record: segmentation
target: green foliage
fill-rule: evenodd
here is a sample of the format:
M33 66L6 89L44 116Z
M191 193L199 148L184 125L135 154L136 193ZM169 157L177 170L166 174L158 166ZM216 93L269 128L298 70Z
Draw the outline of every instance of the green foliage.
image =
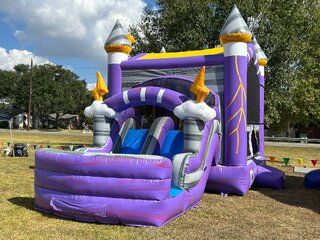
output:
M83 80L79 80L79 77L71 71L62 66L46 64L44 65L34 66L32 74L33 89L32 94L32 111L33 119L45 120L49 114L55 113L57 117L56 120L56 128L59 124L59 119L62 115L67 113L72 114L80 114L83 110L90 102L91 97L86 88L86 82ZM11 106L13 112L27 111L29 100L29 85L31 73L30 66L21 64L14 67L14 71L8 71L0 70L0 99L8 99L8 102L12 103Z
M17 83L15 76L13 73L13 72L8 71L4 71L0 70L0 98L2 101L1 106L0 104L0 109L5 110L9 110L16 106L16 99L12 94L14 91L16 87Z
M317 102L311 102L320 98L319 93L319 86L315 82L319 82L320 70L319 66L320 52L319 46L320 6L319 1L313 0L281 1L273 1L269 0L261 1L245 0L233 1L187 0L158 0L156 10L146 9L139 24L131 27L130 30L137 41L136 49L134 49L133 54L140 52L159 52L163 45L167 51L182 51L215 47L218 43L219 34L225 20L229 14L234 3L236 3L244 19L254 21L247 21L249 26L254 25L253 32L269 59L266 69L266 96L266 125L275 130L279 130L294 124L301 124L305 125L319 123L320 112L317 107Z
M313 126L317 126L320 121L320 83L318 79L311 79L307 80L301 80L297 82L297 84L293 90L293 114L294 118L298 120L297 124L298 123L304 126L312 125Z

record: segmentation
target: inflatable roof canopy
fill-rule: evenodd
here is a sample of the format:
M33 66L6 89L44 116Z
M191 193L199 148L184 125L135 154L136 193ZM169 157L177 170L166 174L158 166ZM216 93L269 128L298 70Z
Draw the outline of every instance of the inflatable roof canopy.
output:
M92 91L95 101L85 109L85 115L94 119L94 147L79 149L73 152L53 149L41 149L36 152L35 171L35 208L41 211L50 212L61 217L83 221L140 226L162 226L194 206L200 201L204 191L217 192L244 195L253 184L281 189L284 183L284 174L276 169L260 164L264 157L264 107L264 70L267 60L256 39L252 39L252 35L238 9L234 7L221 31L220 40L224 47L197 51L177 52L145 53L129 58L134 39L124 31L118 20L105 43L105 49L108 54L108 85L105 85L101 75L97 73L97 87ZM103 94L108 94L107 100L103 101Z

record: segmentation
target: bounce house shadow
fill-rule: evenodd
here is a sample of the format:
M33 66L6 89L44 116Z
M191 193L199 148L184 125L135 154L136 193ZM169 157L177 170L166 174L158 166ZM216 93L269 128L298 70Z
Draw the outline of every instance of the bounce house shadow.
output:
M34 202L34 198L28 197L14 197L7 200L9 201L9 202L20 207L23 207L28 210L39 213L47 217L51 218L62 219L52 214L47 213L38 211L34 208L33 204Z
M318 190L306 189L304 186L304 176L294 176L286 175L286 181L285 188L280 190L271 189L258 187L254 187L251 189L257 191L277 201L289 205L309 209L317 213L320 213L320 201L319 203L320 195L320 191Z
M14 197L7 200L9 201L9 202L18 206L23 207L29 210L35 211L35 209L33 207L34 198L28 197Z
M62 132L63 130L59 128L42 128L44 129L40 128L38 129L37 130L37 131L42 132Z

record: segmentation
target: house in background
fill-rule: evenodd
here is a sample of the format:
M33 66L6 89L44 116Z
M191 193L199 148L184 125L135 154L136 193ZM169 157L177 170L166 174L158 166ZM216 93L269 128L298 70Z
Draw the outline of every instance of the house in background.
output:
M77 129L81 129L82 127L82 123L80 118L78 114L65 114L59 117L59 128L70 129L68 130ZM50 114L44 123L44 128L53 128L54 125L55 127L56 121L56 114Z
M62 116L60 116L59 121L59 128L70 129L68 130L75 129L82 129L82 123L80 118L78 114L65 114ZM30 117L31 121L30 122L30 127L35 129L42 128L54 128L56 124L56 114L51 114L46 117L40 120L41 119L34 119L34 121L31 115ZM10 119L12 122L12 127L16 129L26 129L27 127L28 120L28 115L25 111L14 116Z
M26 112L22 112L12 117L11 120L13 124L13 128L23 129L27 128L28 120L28 114ZM33 125L32 116L30 116L30 126L32 129Z

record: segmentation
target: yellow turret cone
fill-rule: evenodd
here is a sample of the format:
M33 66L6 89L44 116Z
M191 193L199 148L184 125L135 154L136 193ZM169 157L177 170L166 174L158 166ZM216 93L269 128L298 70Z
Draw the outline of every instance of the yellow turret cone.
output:
M91 92L91 93L95 100L102 100L98 92L97 88L94 88Z
M96 86L98 90L100 96L102 96L108 93L109 91L102 76L100 72L98 71L96 75L97 81Z
M205 66L203 66L199 72L190 89L190 91L196 95L196 101L199 103L204 101L207 97L210 91L205 85Z
M91 92L95 100L103 100L103 96L109 92L109 91L102 76L100 72L98 71L96 75L96 86Z

